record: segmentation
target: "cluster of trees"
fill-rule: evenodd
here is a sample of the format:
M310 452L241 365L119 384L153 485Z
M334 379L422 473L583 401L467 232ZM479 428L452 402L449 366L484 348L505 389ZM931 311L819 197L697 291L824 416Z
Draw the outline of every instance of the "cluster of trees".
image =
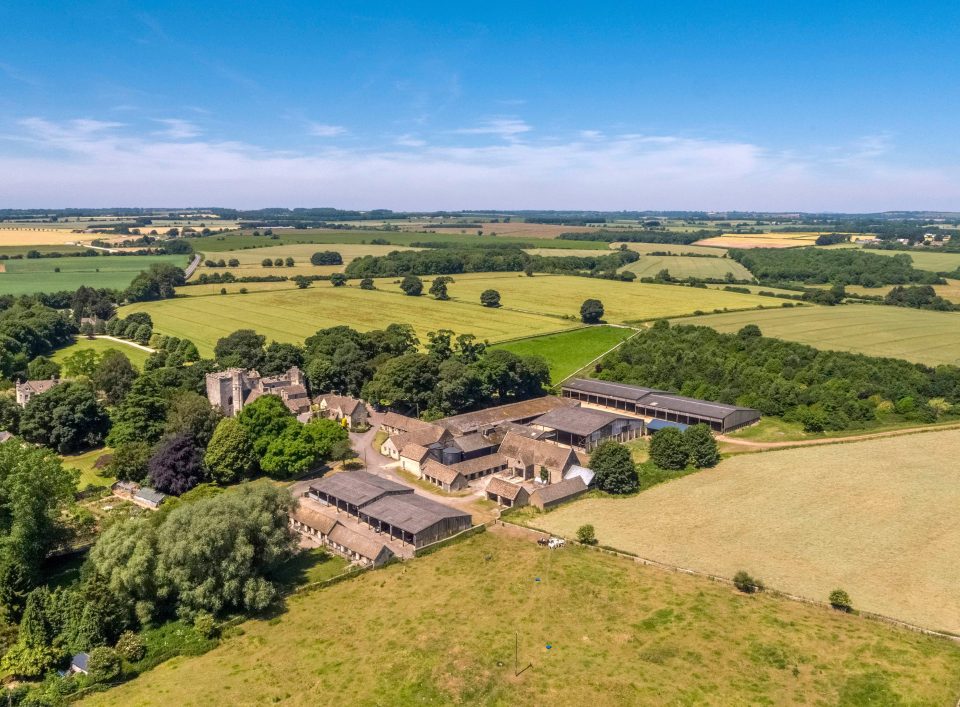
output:
M341 254L335 251L320 251L313 254L310 259L311 264L316 266L327 265L343 265L343 260Z
M174 288L185 284L185 273L183 269L168 263L153 263L149 269L138 274L124 293L125 299L131 302L146 301L171 298L176 294Z
M818 236L814 245L821 246L835 245L842 243L849 242L852 234L836 233L826 233Z
M29 362L38 356L49 353L72 342L77 329L70 317L42 303L37 298L24 297L0 299L0 375L6 378L25 377Z
M903 287L898 285L891 289L884 297L883 302L888 305L940 311L960 311L960 306L938 295L932 286L927 285Z
M147 312L136 312L131 314L126 318L115 317L106 322L103 331L108 335L131 340L142 345L148 345L153 334L153 326L152 319Z
M517 247L496 245L492 247L450 248L416 251L395 251L383 256L370 255L355 259L346 266L345 272L350 277L401 277L407 275L447 275L474 272L502 272L593 273L615 273L618 268L640 258L636 252L627 250L594 256L543 256L529 255Z
M16 604L4 604L7 625L17 625L0 664L0 669L22 678L38 678L78 651L89 651L91 680L110 680L119 676L123 661L134 662L143 658L147 647L133 631L148 628L175 618L192 622L200 633L209 635L214 629L214 618L232 612L258 612L268 607L278 596L277 572L293 555L297 545L286 524L294 502L287 490L260 483L219 493L202 490L152 515L135 517L112 525L100 537L83 565L78 583L51 591L43 585L23 593ZM31 454L26 448L15 446L12 455ZM53 468L59 462L47 460Z
M262 267L293 267L295 263L294 259L289 256L285 259L279 257L274 259L268 258L264 258L261 262Z
M240 266L240 261L236 258L232 258L228 260L221 259L215 261L211 259L204 260L205 267L210 268L238 267Z
M673 427L668 427L656 432L650 442L650 458L659 468L674 471L685 469L689 467L700 468L716 466L720 459L718 445L708 426L704 424L690 426L683 430Z
M597 368L602 379L655 387L699 398L752 407L766 414L801 422L808 431L839 430L868 427L891 416L922 422L931 422L943 416L960 414L960 368L953 366L930 367L901 360L822 350L801 344L763 337L758 327L749 324L736 334L723 334L707 327L671 326L663 320L608 355Z
M910 255L881 256L855 249L823 250L812 248L780 249L737 249L729 251L730 257L743 265L761 282L767 284L788 283L854 285L873 287L887 285L917 283L922 284L941 284L945 281L938 274L914 268Z

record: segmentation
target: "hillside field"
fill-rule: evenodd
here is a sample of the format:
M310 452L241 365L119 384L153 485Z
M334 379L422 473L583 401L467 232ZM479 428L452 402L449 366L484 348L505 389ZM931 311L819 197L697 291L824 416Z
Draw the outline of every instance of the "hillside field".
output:
M55 361L62 364L63 359L79 350L92 350L101 355L110 350L117 350L124 354L136 368L142 370L149 353L134 346L107 339L90 339L81 336L77 338L74 344L55 350L50 358Z
M749 234L728 233L720 236L705 239L697 242L697 246L704 246L730 248L787 248L805 246L812 246L819 234L815 232L799 233L770 232Z
M352 705L475 704L493 705L660 704L901 704L952 705L960 688L960 649L951 643L846 614L767 596L746 596L723 584L643 566L629 560L573 546L552 552L531 542L488 532L423 558L384 568L312 593L291 597L284 613L272 619L248 621L229 633L221 645L203 656L172 659L127 684L86 698L90 705L198 705L219 704Z
M779 306L779 302L763 297L714 290L611 280L563 275L537 275L530 277L512 273L474 273L453 276L454 282L448 285L449 296L454 300L478 304L480 295L486 288L500 291L502 308L536 312L579 319L580 306L586 298L600 299L605 307L604 320L614 323L620 323L691 314L696 311L708 312L717 309L749 309L761 306ZM399 292L399 280L388 279L378 282L378 287ZM426 292L433 277L423 277Z
M724 248L690 245L627 242L625 244L629 250L634 250L642 255L653 253L667 253L673 255L695 254L710 255L720 257L727 251ZM621 243L615 242L610 244L611 249L618 249Z
M346 265L355 258L370 255L376 256L385 255L393 251L410 249L405 247L362 244L333 244L329 245L307 244L289 244L285 245L262 247L232 251L219 251L210 253L210 259L228 261L234 258L240 261L240 266L220 268L209 268L202 262L196 274L232 272L236 277L281 275L290 277L298 274L311 275L330 274L343 271ZM344 265L313 266L309 260L315 252L328 250L340 252ZM275 259L293 257L295 262L293 267L262 266L262 261L266 258Z
M940 296L954 303L960 303L960 280L954 279L947 279L947 284L943 285L933 285L935 292ZM845 288L848 293L854 294L877 295L886 295L894 286L885 286L878 288L868 288L857 285L850 285Z
M78 241L89 241L95 239L96 235L72 232L78 227L74 224L60 228L49 225L41 226L17 225L0 225L0 246L26 246L61 245Z
M0 261L0 265L5 266L0 273L0 293L17 295L38 292L51 292L76 289L83 285L100 288L125 289L140 271L147 269L153 263L166 262L185 267L190 260L186 255L154 255L150 256L107 256L24 259Z
M735 456L721 462L717 468L679 478L627 499L594 498L582 500L532 520L534 525L572 538L582 523L594 523L599 543L631 551L647 558L728 577L742 568L761 578L772 588L823 601L838 586L849 592L856 607L935 629L960 633L960 563L956 563L960 534L956 512L960 499L960 429Z
M708 279L724 279L728 273L738 280L754 280L753 275L743 265L729 258L692 257L676 256L649 256L642 256L637 262L624 266L621 271L625 270L635 272L638 278L655 277L661 270L668 270L672 277L678 279L695 278Z
M863 249L867 252L878 255L891 256L906 254L910 256L915 268L936 272L952 272L960 267L960 253L946 253L933 248L927 250L920 250L912 249L908 251L903 251L872 249Z
M238 329L251 328L271 340L299 343L319 329L346 324L360 330L382 328L392 323L410 323L424 342L427 332L442 328L450 329L458 333L472 333L482 340L496 341L534 333L545 333L570 327L564 320L535 313L488 309L472 303L441 302L427 296L416 298L381 290L367 291L354 287L333 288L328 282L317 282L309 289L253 290L246 294L196 296L130 305L120 309L119 315L124 317L135 311L150 312L156 332L193 340L203 356L210 356L217 340ZM191 286L180 290L188 292L201 286Z
M635 333L633 329L605 326L595 326L582 328L567 332L551 334L498 344L495 348L505 349L519 355L539 355L546 359L550 367L551 381L555 384L560 382Z
M878 305L844 305L833 307L805 307L709 315L685 319L676 323L709 326L723 332L735 332L747 324L757 324L764 335L795 341L825 349L848 351L876 356L895 357L929 365L948 364L960 365L960 313L929 311Z

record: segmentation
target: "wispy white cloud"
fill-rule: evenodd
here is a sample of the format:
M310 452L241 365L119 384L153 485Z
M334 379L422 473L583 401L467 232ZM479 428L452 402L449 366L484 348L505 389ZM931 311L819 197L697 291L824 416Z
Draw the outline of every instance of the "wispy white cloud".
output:
M486 121L477 126L457 129L453 131L455 134L466 135L495 135L507 139L514 139L520 135L531 131L532 127L522 120L513 118L499 118Z
M166 118L162 119L153 119L157 122L167 127L163 129L155 132L152 134L162 137L178 140L182 140L197 137L202 134L200 128L193 123L185 120L173 118Z
M443 209L480 208L534 208L867 211L895 209L956 209L960 179L947 171L892 163L893 147L868 159L838 161L839 154L825 149L815 154L788 153L748 142L663 135L578 136L527 142L502 140L499 133L483 133L493 140L479 145L473 140L420 143L421 135L406 135L406 144L357 148L325 146L300 154L267 150L251 144L198 138L187 140L132 132L130 125L86 119L62 122L33 118L20 122L16 148L6 154L0 142L0 173L8 175L2 187L2 203L13 206L150 204L217 205L245 207L332 204L346 208ZM846 154L872 152L858 142L846 147Z
M347 129L343 126L337 125L318 123L311 122L308 127L309 134L314 136L327 138L340 136L347 133Z
M404 134L395 139L395 144L404 147L423 147L428 143L423 139L411 134Z

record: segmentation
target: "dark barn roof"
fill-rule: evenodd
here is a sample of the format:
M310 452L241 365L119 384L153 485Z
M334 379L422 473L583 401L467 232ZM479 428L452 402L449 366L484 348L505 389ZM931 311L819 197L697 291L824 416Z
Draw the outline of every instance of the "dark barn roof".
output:
M659 393L663 391L644 387L614 382L591 379L573 378L563 384L562 388L608 397L612 397L635 402L651 393Z
M363 509L363 514L409 533L417 534L445 519L466 517L469 521L471 515L416 494L405 494L400 496L388 496L376 501Z
M355 506L359 507L371 502L388 493L413 493L412 488L394 482L385 478L362 471L354 471L332 474L321 479L310 486L311 492L322 492Z
M613 413L589 408L575 407L556 409L534 420L531 424L545 427L563 432L567 432L579 436L588 436L617 420L626 419L641 422L636 418L630 418Z
M649 408L659 408L697 417L721 420L738 411L745 411L750 409L731 405L669 394L651 394L642 399L640 405Z

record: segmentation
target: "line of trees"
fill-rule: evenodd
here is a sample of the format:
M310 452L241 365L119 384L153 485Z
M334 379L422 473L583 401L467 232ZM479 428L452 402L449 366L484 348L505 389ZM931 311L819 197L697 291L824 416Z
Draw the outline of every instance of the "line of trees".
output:
M913 283L924 284L943 284L946 280L934 273L914 268L910 255L882 256L855 249L823 250L813 248L759 249L734 249L729 251L729 256L744 266L763 284L774 285L781 283L860 285L867 287Z

